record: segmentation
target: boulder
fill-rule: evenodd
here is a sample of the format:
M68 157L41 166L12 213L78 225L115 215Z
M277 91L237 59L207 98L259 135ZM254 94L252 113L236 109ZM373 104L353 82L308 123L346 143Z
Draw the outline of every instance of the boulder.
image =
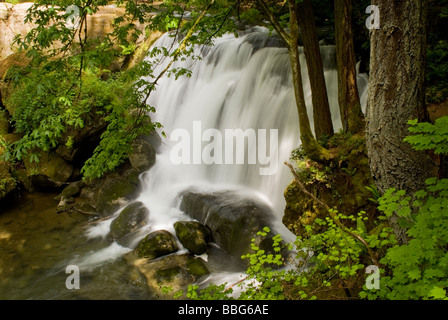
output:
M180 209L190 216L203 224L209 228L211 232L212 241L220 247L232 255L238 258L242 255L250 252L251 240L255 239L259 247L265 250L271 249L272 237L277 233L273 224L275 217L270 207L258 200L242 197L235 191L226 191L210 193L204 193L191 191L187 191L181 194ZM261 237L256 234L265 227L269 227L271 231L266 237Z
M24 158L24 163L28 177L30 177L32 184L36 187L59 187L63 185L71 178L74 170L73 166L68 163L59 156L54 151L45 152L41 151L37 151L38 161L31 161L30 157Z
M162 256L167 255L174 253L178 251L178 247L177 242L174 236L169 232L165 230L158 230L149 234L142 240L140 242L134 250L134 251L139 258L155 259Z
M102 178L98 184L93 188L91 201L94 208L103 216L107 216L115 212L128 203L138 195L138 188L127 179L118 175L113 174Z
M182 245L191 252L197 255L200 255L206 252L209 243L211 239L211 235L210 231L207 227L200 223L195 221L179 221L174 224L176 235Z
M11 166L9 162L1 161L0 162L0 200L7 196L10 193L15 189L17 181L16 180L12 175L10 171L11 171ZM0 157L2 153L2 152L0 148Z
M181 290L185 290L187 286L196 282L202 277L210 273L209 272L204 261L200 258L195 257L190 254L172 255L160 258L156 260L140 259L137 258L131 253L126 256L128 263L137 268L140 273L144 275L148 288L160 299L168 299L172 298L173 294ZM171 293L168 293L162 289L165 287L170 288Z
M73 182L67 185L58 196L55 197L55 200L60 200L64 198L68 198L77 196L80 194L81 190L84 185L84 182L80 180L80 181Z
M138 229L142 227L147 223L149 215L149 211L142 202L137 201L130 204L125 207L120 213L117 218L112 221L110 228L109 238L116 241L119 245L128 246L130 243L130 238Z
M128 156L131 166L139 172L143 172L148 170L155 164L156 158L155 150L149 142L145 140L137 138L132 143L132 152Z

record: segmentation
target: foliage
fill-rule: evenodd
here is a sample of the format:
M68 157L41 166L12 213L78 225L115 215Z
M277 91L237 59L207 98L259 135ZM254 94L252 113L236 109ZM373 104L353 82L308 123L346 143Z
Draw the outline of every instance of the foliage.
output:
M13 42L32 59L27 68L14 71L8 75L15 87L8 102L16 108L10 122L15 130L23 135L22 139L8 148L3 156L9 160L24 160L39 161L36 151L41 150L46 152L64 145L73 149L76 139L86 125L104 126L103 133L91 157L87 159L81 171L86 179L97 178L119 166L127 157L132 140L142 133L147 134L156 128L160 128L161 124L151 122L149 113L156 110L145 103L156 86L157 80L164 74L178 76L189 75L189 70L169 68L154 75L156 69L167 57L173 61L193 54L192 45L211 44L212 38L233 29L235 24L229 17L235 6L227 7L215 5L215 14L210 16L200 15L202 10L208 9L214 2L192 1L170 1L159 4L158 15L151 14L156 10L154 2L117 1L116 5L125 7L125 14L114 18L113 30L100 38L88 38L87 18L109 3L104 0L56 0L37 0L28 12L25 21L36 25L24 36L17 36ZM144 24L148 33L152 30L173 31L173 44L171 48L156 48L148 53L152 58L152 63L145 60L133 69L112 74L109 70L112 63L119 58L132 54L136 48L136 41L143 31L136 26L136 22ZM67 22L74 17L68 8L74 5L79 8L79 28L71 28ZM177 48L174 41L183 37L183 50ZM188 10L191 15L191 19L183 19Z
M307 226L307 237L299 236L294 243L284 244L279 234L273 240L273 253L268 253L260 248L253 242L251 246L252 252L242 257L249 260L249 265L246 271L247 277L244 282L239 283L240 293L235 297L233 289L235 285L228 287L227 283L219 285L214 284L202 289L197 286L190 286L186 295L189 299L261 299L278 300L289 299L312 300L322 298L355 298L361 288L366 266L372 264L365 247L362 243L341 228L339 222L351 232L364 237L370 248L375 249L378 254L384 254L386 248L393 245L395 241L390 228L380 225L368 232L365 223L367 219L365 212L361 212L356 216L346 216L334 211L334 218L316 219L313 225ZM266 228L258 234L265 237L270 230Z
M442 101L448 97L448 80L447 82L448 75L448 40L441 40L433 46L430 46L427 51L427 68L426 75L427 87L426 100L430 103L436 103Z
M381 262L388 267L388 275L381 277L381 288L377 293L368 295L370 298L397 299L448 299L446 293L448 286L448 254L447 250L448 244L448 219L446 215L446 209L448 205L448 180L432 178L426 181L427 188L414 194L414 200L403 191L392 189L388 190L380 200L379 209L385 212L388 217L395 214L402 219L402 224L408 227L407 234L412 238L407 244L390 248Z
M75 66L71 68L66 64L62 65L59 61L52 64L46 64L46 68L37 68L25 73L21 70L13 75L16 87L9 99L9 103L14 106L15 111L11 119L14 127L18 133L22 133L23 137L8 148L6 159L39 161L36 151L41 150L45 151L54 150L63 145L70 149L76 148L74 144L85 126L105 126L100 141L91 158L87 160L82 170L85 178L96 178L113 169L125 160L130 149L130 144L134 138L140 134L149 132L160 125L150 121L147 106L139 102L140 96L128 78L129 74L114 74L105 81L89 70L84 71L79 81ZM138 117L134 116L139 112L143 115Z
M447 299L448 279L448 218L446 209L448 205L448 179L439 179L434 177L426 180L426 188L409 195L404 190L389 189L379 200L379 210L383 211L388 218L395 216L399 218L400 225L406 228L410 240L405 245L397 245L389 249L387 253L380 262L386 266L387 274L381 278L381 288L377 293L365 295L370 298L395 299ZM415 120L410 121L410 132L415 134L405 138L416 150L427 150L432 149L437 153L448 153L446 146L447 124L448 116L437 120L435 124L425 123L419 123Z
M444 154L448 153L448 115L440 118L436 119L434 124L423 122L418 124L418 120L411 120L407 123L410 125L409 130L412 134L404 139L412 145L414 149L419 150L433 150L437 154Z
M363 299L447 299L448 277L448 218L445 211L448 206L448 179L429 178L426 182L426 188L411 195L402 190L389 189L381 197L374 185L368 187L378 205L378 210L383 213L375 220L375 224L371 230L367 230L368 219L363 211L356 216L346 216L331 210L325 219L316 219L313 224L306 226L306 235L297 238L294 246L295 258L286 263L279 269L272 269L272 262L284 262L279 255L277 260L256 246L252 246L254 253L244 256L250 258L250 264L247 272L249 284L245 288L241 283L242 293L236 298L298 299L341 298L340 290L346 293L345 298L358 296ZM438 153L446 153L446 119L442 118L434 124L410 121L410 131L415 134L405 139L417 149L422 150L434 149ZM368 289L361 276L365 269L375 258L379 258L380 275L380 289ZM388 227L387 220L398 216L400 226L406 229L410 240L407 244L397 245L392 228ZM189 289L189 298L198 299L205 295L209 298L221 296L226 292L225 286L215 287L211 294L209 290L201 291L197 286ZM358 236L366 242L359 241Z

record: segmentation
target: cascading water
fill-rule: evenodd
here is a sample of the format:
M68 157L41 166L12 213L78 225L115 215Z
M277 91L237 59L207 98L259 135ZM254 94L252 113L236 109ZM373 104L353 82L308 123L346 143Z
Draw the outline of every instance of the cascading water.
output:
M178 220L191 219L178 209L176 201L180 192L193 188L206 192L228 190L237 190L243 197L256 198L271 206L277 217L273 224L286 240L293 240L294 236L281 223L285 203L283 192L292 179L290 172L283 162L289 159L292 150L300 146L300 139L289 56L287 50L275 36L270 35L266 28L256 27L245 32L239 37L226 35L216 40L214 46L196 49L196 55L203 56L200 61L187 60L175 63L174 67L191 68L192 77L162 77L148 102L158 110L151 120L160 122L166 135L157 151L156 164L141 177L143 188L137 200L145 204L150 211L149 222L134 239L133 246L151 231L162 229L174 232L173 224ZM245 158L243 164L229 163L225 161L227 150L222 151L220 164L206 164L200 156L212 139L224 138L226 130L253 130L257 134L255 144L245 143ZM335 132L341 128L337 89L337 74L334 45L320 45L329 100ZM174 164L172 150L179 142L171 137L176 130L182 130L188 137L188 164ZM311 93L305 58L301 53L301 61L304 91L310 120L313 127ZM112 259L130 250L113 244L104 253L94 253L88 261L101 262L101 258ZM263 151L265 156L271 156L270 163L264 162L248 163L248 153L259 154L259 140L263 137L268 146ZM88 230L87 235L91 238L107 235L110 223L117 214ZM365 107L368 81L366 74L358 74L358 84L362 103ZM173 48L173 38L166 33L153 46ZM209 129L220 134L204 142L203 133ZM272 129L276 130L278 137L271 146L269 134ZM261 175L259 169L271 166L271 174ZM215 154L221 145L223 150L226 141L221 141L215 145ZM166 66L166 61L155 70L155 75Z
M290 171L282 163L289 158L292 150L300 145L298 120L292 83L292 76L288 52L277 38L270 35L267 29L257 27L237 38L232 35L228 35L216 40L214 47L207 50L198 49L196 54L203 54L203 59L193 64L189 61L180 62L176 67L188 67L193 65L191 78L185 77L177 79L166 77L160 81L157 89L148 102L158 110L153 120L161 122L167 137L158 151L156 165L142 177L144 188L139 199L149 207L154 224L166 225L179 214L172 205L178 192L190 186L201 186L205 190L243 189L271 204L280 221L285 205L283 192L291 179ZM223 151L221 164L205 164L199 159L201 164L194 164L194 155L190 155L190 164L172 164L172 148L179 142L171 140L171 133L179 129L185 129L190 139L191 153L202 151L210 142L201 140L202 133L208 129L213 129L224 139L226 130L232 129L251 130L265 129L266 131L258 131L257 142L264 138L260 133L266 133L266 142L269 150L269 134L271 129L278 130L278 146L273 149L265 152L266 156L277 154L277 159L270 159L270 164L250 164L247 157L249 152L257 153L259 145L246 143L246 156L244 164L227 164L224 160L227 149ZM335 131L341 128L337 96L337 75L334 46L322 44L321 48L330 105ZM312 113L311 94L304 54L301 59L305 95L311 123L313 118ZM363 106L365 105L367 81L366 75L358 75L358 81ZM153 45L161 47L168 47L172 45L173 38L166 34ZM273 174L261 175L260 168L271 166ZM200 140L195 148L193 140ZM227 141L218 141L223 146Z

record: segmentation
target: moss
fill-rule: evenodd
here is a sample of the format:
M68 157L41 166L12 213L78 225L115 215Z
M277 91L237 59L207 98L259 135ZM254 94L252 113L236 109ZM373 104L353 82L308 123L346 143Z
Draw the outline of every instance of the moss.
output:
M28 176L37 175L43 175L54 181L65 182L69 180L73 173L74 168L54 152L47 152L39 151L35 153L37 153L39 161L38 162L32 161L27 157L24 161Z
M113 239L117 240L131 233L136 231L140 227L146 224L149 211L141 202L134 202L126 207L122 210L117 218L113 220L110 226L111 234Z
M362 210L375 214L376 210L374 205L367 200L372 196L366 187L373 184L370 172L364 136L360 134L337 134L326 141L327 146L334 157L330 162L323 164L312 161L301 151L296 153L296 158L299 168L298 175L307 190L329 206L349 215L354 214ZM295 234L306 236L305 226L310 224L317 218L325 218L328 212L300 190L300 188L294 180L286 189L284 193L286 204L283 224Z
M198 255L203 254L207 250L211 235L209 230L203 225L197 222L193 221L179 221L174 224L175 231L178 238L182 245L191 252Z
M101 184L97 188L95 192L95 206L97 210L101 213L106 215L114 212L120 208L124 202L130 200L138 194L138 190L136 186L126 179L119 176L109 176L111 177L104 178Z
M196 277L200 277L209 274L209 272L203 260L202 259L192 258L187 261L187 263L188 273Z
M173 267L159 270L156 271L154 276L159 284L160 283L172 282L181 271L181 269L178 265Z
M135 251L139 258L155 259L159 257L173 253L178 251L178 247L173 235L165 230L158 230L147 235L138 245L135 250Z

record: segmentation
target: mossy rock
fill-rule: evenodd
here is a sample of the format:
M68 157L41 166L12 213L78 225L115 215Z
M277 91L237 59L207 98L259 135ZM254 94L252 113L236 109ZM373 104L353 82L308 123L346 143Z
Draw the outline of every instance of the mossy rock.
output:
M199 258L192 258L187 261L187 269L189 274L195 276L193 277L198 278L206 275L210 273L209 272L205 264L204 260L203 260Z
M186 290L188 286L197 282L204 276L208 275L209 271L204 260L189 254L171 255L162 257L156 260L142 259L138 259L133 252L126 254L125 258L130 265L136 267L141 274L146 278L146 284L151 292L159 299L172 299L174 294L181 290ZM164 291L163 288L171 288L170 292Z
M176 235L183 246L191 252L197 255L200 255L206 252L209 243L211 239L211 235L210 231L207 227L200 223L195 221L179 221L174 224Z
M55 197L55 200L60 200L66 198L74 197L79 195L81 191L81 190L84 185L83 181L77 181L69 184L65 187L59 195Z
M235 257L239 258L243 255L249 253L251 248L252 238L258 246L263 238L257 233L267 227L271 230L266 238L271 238L278 233L274 224L276 218L271 208L264 203L256 199L252 199L243 197L235 191L227 191L208 193L197 192L190 190L180 194L181 200L178 208L194 219L207 226L211 233L211 241Z
M0 135L2 136L8 134L9 130L9 115L6 110L0 110ZM1 102L0 100L0 104L1 106ZM0 98L1 100L1 95Z
M105 216L112 214L125 205L138 195L138 188L127 179L117 175L112 175L104 178L102 180L99 184L93 191L94 197L93 195L95 205L94 206L98 211L101 214Z
M138 172L143 172L148 170L155 164L156 158L156 154L154 149L151 144L147 141L142 139L135 139L132 143L132 152L128 155L129 161L132 167L133 168L138 170Z
M138 257L140 258L155 259L162 256L167 255L174 253L178 251L178 246L175 237L169 232L165 230L158 230L153 232L148 235L142 240L140 242L134 250Z
M11 174L11 170L12 168L11 163L4 161L0 161L0 199L4 198L7 195L16 188L17 181L15 177ZM0 156L3 155L3 150L0 146Z
M70 179L73 173L74 168L54 152L34 151L38 157L38 162L34 161L31 161L30 157L24 158L24 163L28 177L32 178L33 184L38 187L50 187L52 186L59 187Z
M130 236L147 223L149 215L149 211L142 202L137 201L126 206L120 213L117 218L113 220L110 226L110 230L109 237L114 240L121 245L125 246L129 245L129 236Z
M328 147L335 156L331 162L324 164L317 163L308 159L298 161L300 169L296 172L308 191L331 208L336 208L339 212L349 215L355 215L361 211L366 211L369 216L376 214L376 205L368 201L372 196L366 187L373 184L370 172L364 136L360 134L353 135L347 134L338 134L330 139ZM282 222L294 234L307 237L306 226L311 225L317 218L324 219L329 216L327 210L302 191L296 181L292 181L284 192L286 204Z

